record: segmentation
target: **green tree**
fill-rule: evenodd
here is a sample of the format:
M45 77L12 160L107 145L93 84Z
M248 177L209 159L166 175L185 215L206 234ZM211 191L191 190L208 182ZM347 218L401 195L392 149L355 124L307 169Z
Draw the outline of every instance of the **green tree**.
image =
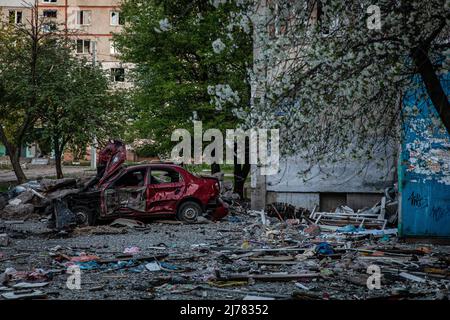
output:
M124 60L136 63L134 101L135 105L134 128L140 137L154 140L160 153L167 154L173 146L170 138L173 131L178 128L193 129L192 120L203 121L203 129L216 128L223 131L227 128L235 128L239 123L236 116L232 111L235 107L248 108L250 104L250 86L247 75L247 70L252 64L252 44L251 33L238 28L225 29L226 15L237 8L231 3L218 9L207 0L193 1L128 0L123 2L122 11L127 22L123 33L114 37ZM249 164L241 165L235 164L235 182L236 191L243 195L243 184L249 172ZM226 96L233 96L234 100L229 99L224 103L214 95L219 91Z
M20 150L24 143L34 141L37 137L42 141L50 142L55 156L57 177L62 178L61 158L66 146L85 146L92 142L94 137L101 141L113 136L118 138L126 124L125 119L127 98L126 93L109 87L108 78L100 66L95 66L73 55L73 44L70 39L47 27L48 21L39 15L36 3L30 5L31 19L23 24L14 24L4 23L0 25L0 140L6 147L19 184L24 182L26 177L20 165Z
M38 96L44 75L51 69L51 57L60 47L60 42L55 40L55 33L45 32L45 24L39 17L37 6L31 6L31 19L27 25L21 24L17 25L0 22L0 85L1 89L0 100L0 140L5 146L8 152L10 160L19 183L25 182L26 177L20 165L21 148L29 132L38 119Z
M108 79L101 67L92 65L88 61L72 56L70 46L65 50L61 50L53 59L52 71L45 75L49 78L42 86L42 92L39 96L44 107L40 114L40 119L42 123L42 136L51 140L55 159L57 177L62 179L63 175L61 164L63 152L68 145L77 146L87 146L96 138L100 140L106 139L110 136L118 135L118 133L123 126L123 120L120 115L123 106L120 92L110 90Z

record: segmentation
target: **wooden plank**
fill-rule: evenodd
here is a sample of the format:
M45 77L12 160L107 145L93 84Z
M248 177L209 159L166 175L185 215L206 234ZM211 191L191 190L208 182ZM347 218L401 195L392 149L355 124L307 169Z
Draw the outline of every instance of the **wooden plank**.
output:
M247 280L252 279L262 281L289 281L299 279L320 277L320 273L306 273L302 274L267 274L263 275L243 274L233 274L218 278L218 280L225 281L236 280L234 281L243 280Z

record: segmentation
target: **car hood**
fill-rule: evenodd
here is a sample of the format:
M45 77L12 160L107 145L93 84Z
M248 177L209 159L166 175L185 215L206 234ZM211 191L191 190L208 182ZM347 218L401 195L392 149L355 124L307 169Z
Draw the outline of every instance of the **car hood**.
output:
M105 182L111 177L117 173L122 170L122 166L126 159L126 147L127 146L123 145L117 148L114 153L113 152L107 161L106 167L104 173L99 182L98 185L102 185Z

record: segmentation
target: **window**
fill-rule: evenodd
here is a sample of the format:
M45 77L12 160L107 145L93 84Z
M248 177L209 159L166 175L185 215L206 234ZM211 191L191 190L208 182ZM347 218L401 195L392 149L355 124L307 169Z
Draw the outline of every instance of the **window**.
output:
M110 23L113 27L114 26L124 25L124 23L121 13L117 11L111 11L110 16Z
M127 187L141 187L145 185L145 178L147 170L146 168L142 169L138 169L128 172L117 180L114 184L114 187L120 188Z
M83 10L77 12L77 24L80 25L90 25L91 23L91 16L92 12L91 11L87 11Z
M91 42L90 40L86 40L80 39L78 40L77 41L77 46L76 51L77 49L77 54L90 54L91 52Z
M57 18L57 10L44 10L43 12L43 16L46 18Z
M44 32L52 32L57 31L57 25L54 23L44 23L42 28Z
M9 22L13 24L21 24L23 20L23 15L22 11L12 10L10 11L9 12Z
M333 212L340 206L347 205L347 194L345 193L320 193L320 211L323 212Z
M123 68L112 68L111 71L111 81L114 82L125 82L125 69Z
M120 54L116 46L114 41L110 41L110 54L113 55L118 55Z
M153 184L162 184L177 183L181 181L181 179L180 175L177 171L170 169L153 169L155 170L151 170L150 183Z

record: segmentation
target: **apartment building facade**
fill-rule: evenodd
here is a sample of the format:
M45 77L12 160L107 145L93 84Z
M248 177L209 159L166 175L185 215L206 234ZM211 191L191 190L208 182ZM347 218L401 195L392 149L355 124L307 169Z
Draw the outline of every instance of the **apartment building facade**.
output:
M109 76L115 88L127 88L131 86L129 72L134 65L120 61L119 53L114 45L113 34L121 32L124 22L120 12L120 0L38 0L37 4L40 17L44 19L47 28L52 31L58 30L75 42L74 53L102 66ZM0 0L0 9L3 19L7 19L11 23L21 23L25 24L31 20L31 6L35 5L35 0Z
M101 66L109 77L113 88L124 89L132 86L129 75L133 65L129 63L122 62L113 42L113 34L121 32L124 22L120 14L120 0L37 0L39 16L43 20L47 29L61 32L61 36L66 36L74 41L74 54ZM0 19L9 23L18 24L29 24L31 20L32 7L36 5L35 0L0 0ZM23 146L22 156L26 158L33 158L39 155L35 146ZM6 159L7 151L5 147L0 144L0 157Z

